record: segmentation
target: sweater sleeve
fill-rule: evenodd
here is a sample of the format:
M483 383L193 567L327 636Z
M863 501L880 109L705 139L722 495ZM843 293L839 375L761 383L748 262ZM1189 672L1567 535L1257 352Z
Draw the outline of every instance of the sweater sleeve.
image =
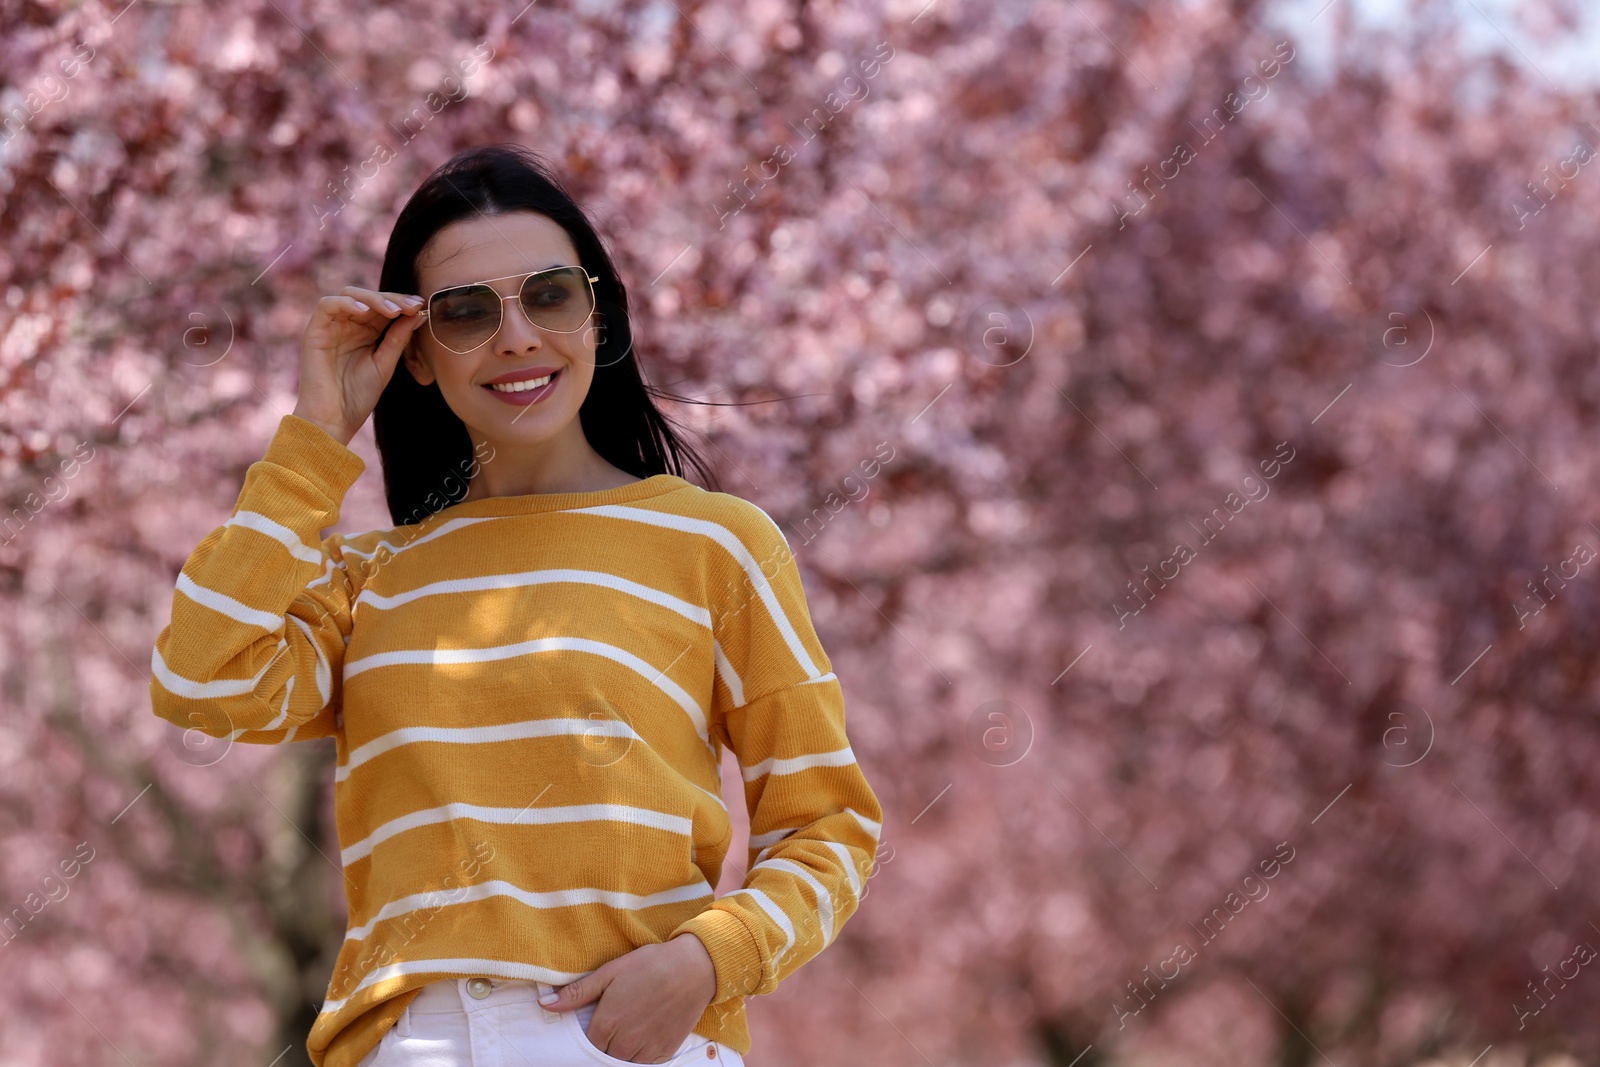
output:
M741 768L750 826L747 873L741 888L716 900L672 932L693 932L706 946L717 976L713 1005L736 996L766 994L828 944L857 907L877 851L883 814L846 737L842 690L812 625L796 561L780 529L758 506L743 501L747 518L738 540L725 543L728 570L716 584L726 595L713 595L713 634L719 681L713 698L712 721L717 740L730 746Z
M176 725L230 741L271 743L327 737L338 730L343 659L352 624L353 580L345 565L342 534L320 539L320 530L337 522L343 496L365 468L364 461L315 424L290 414L282 419L263 459L250 466L231 517L199 542L178 575L169 624L159 634L152 653L150 692L154 714Z

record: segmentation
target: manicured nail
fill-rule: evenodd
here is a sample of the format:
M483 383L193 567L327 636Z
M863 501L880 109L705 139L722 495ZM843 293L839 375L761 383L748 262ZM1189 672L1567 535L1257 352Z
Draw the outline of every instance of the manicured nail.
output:
M386 309L391 312L399 312L400 307L392 301L385 299L383 303Z
M559 995L553 992L541 994L538 999L542 1005L548 1005L556 1003L559 999Z
M406 303L411 306L420 306L422 302L422 297L413 295L405 298Z

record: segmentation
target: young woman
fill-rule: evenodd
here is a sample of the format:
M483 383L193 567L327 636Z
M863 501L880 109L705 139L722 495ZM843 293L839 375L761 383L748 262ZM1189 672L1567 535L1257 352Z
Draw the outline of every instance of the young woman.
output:
M212 736L260 744L334 737L337 825L350 919L307 1049L318 1067L716 1062L739 1065L750 1046L743 998L768 992L837 936L873 867L883 813L848 745L840 685L813 629L795 561L779 528L756 504L685 481L682 456L703 471L647 395L631 343L625 288L589 220L530 152L504 145L466 151L435 172L404 206L390 238L378 290L350 286L319 300L303 338L298 403L247 475L230 519L204 538L179 573L171 618L152 652L154 713ZM393 528L321 537L365 463L346 446L372 413ZM742 889L714 898L732 830L718 782L724 745L741 765L751 835Z

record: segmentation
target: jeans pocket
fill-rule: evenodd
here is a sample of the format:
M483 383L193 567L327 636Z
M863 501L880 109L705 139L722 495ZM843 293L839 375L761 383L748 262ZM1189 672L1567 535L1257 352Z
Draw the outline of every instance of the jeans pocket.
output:
M631 1064L638 1067L636 1062L614 1057L599 1049L586 1034L586 1026L588 1019L580 1017L576 1011L562 1013L562 1022L575 1046L589 1059L594 1062L612 1067ZM660 1067L697 1067L708 1062L704 1048L715 1043L692 1031L671 1057ZM723 1067L733 1063L742 1067L742 1061L731 1059L724 1053L721 1063ZM723 1046L718 1046L719 1053L723 1052Z
M611 1056L595 1046L585 1031L585 1021L578 1016L576 1012L562 1013L562 1025L566 1027L569 1035L579 1051L594 1062L610 1065L625 1064L632 1062Z

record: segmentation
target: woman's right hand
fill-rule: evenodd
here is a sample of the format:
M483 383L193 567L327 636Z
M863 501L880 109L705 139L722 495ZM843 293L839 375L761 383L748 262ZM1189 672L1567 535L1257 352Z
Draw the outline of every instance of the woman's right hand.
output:
M320 297L302 339L298 401L293 414L319 425L346 446L371 414L410 337L422 322L422 297L346 285L338 294Z

